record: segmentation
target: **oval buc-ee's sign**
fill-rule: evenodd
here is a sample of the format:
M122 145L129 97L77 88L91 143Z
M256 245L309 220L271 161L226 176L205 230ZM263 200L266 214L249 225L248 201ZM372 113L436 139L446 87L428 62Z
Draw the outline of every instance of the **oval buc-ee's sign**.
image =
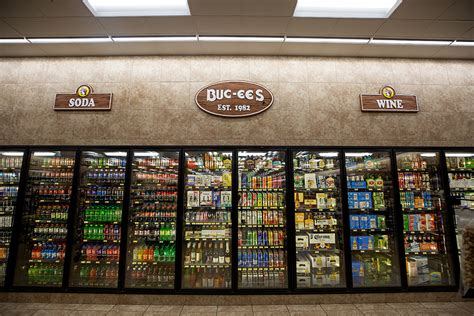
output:
M198 91L195 97L195 101L198 107L209 114L226 117L244 117L258 114L268 109L273 104L273 94L266 88L260 84L244 81L223 81L221 82L213 83L202 88Z

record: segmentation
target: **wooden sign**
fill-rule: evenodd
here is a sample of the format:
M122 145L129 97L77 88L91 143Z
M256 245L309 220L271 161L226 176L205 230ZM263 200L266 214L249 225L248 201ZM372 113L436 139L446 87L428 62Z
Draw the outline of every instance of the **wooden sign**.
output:
M222 81L205 86L198 91L195 97L195 101L198 107L209 114L226 117L244 117L258 114L268 109L273 104L273 96L271 92L260 84L244 81Z
M374 112L418 112L419 110L416 95L397 95L394 89L389 86L384 86L380 91L380 95L367 95L361 94L360 97L361 107L361 111Z
M91 86L87 85L82 85L77 89L75 94L57 94L55 100L53 109L58 111L71 110L84 110L107 111L111 110L112 98L112 93L104 94L94 94Z

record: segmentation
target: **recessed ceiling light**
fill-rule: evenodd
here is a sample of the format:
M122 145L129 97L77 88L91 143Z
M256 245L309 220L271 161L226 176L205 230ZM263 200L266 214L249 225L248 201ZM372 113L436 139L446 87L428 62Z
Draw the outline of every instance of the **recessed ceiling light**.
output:
M296 17L318 17L341 18L388 18L403 0L319 0L298 0L294 15Z
M447 46L449 45L453 42L451 41L424 40L400 40L396 39L392 40L386 39L373 39L371 40L370 40L369 44L392 45L416 45L437 46Z
M138 36L134 37L112 37L113 42L178 42L193 41L197 41L197 36L165 36L147 37L143 37Z
M23 38L0 38L0 44L25 44L30 42L27 39Z
M474 41L455 41L449 46L474 46Z
M89 38L85 37L86 38L28 38L28 39L31 43L40 44L49 44L70 43L99 43L112 42L111 38L107 37L94 38L94 37Z
M190 13L187 0L132 0L83 0L84 3L95 16L148 16L181 16L190 15Z
M295 43L323 43L332 44L330 43L337 44L367 44L369 41L369 39L363 39L341 38L314 38L294 37L287 37L284 42Z
M284 37L263 37L235 36L200 36L198 41L219 42L273 42L280 43L284 41Z

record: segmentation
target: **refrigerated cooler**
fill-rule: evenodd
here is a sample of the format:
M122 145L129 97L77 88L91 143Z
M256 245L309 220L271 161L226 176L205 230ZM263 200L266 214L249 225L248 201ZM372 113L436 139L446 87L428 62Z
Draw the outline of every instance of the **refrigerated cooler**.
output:
M462 244L460 233L464 225L473 219L474 199L474 155L471 151L421 149L417 151L384 148L332 150L328 149L295 149L248 148L220 149L197 148L181 150L168 148L138 149L131 148L95 149L88 147L79 150L32 149L0 151L0 285L16 289L48 287L86 291L96 289L130 291L155 290L193 292L216 290L248 292L258 290L301 292L369 290L413 288L417 290L454 290L456 285L457 263L454 224L457 228L458 245ZM444 195L449 184L450 198ZM6 269L7 261L15 263ZM17 202L18 191L23 198Z
M200 151L186 151L185 156L184 205L183 236L182 285L183 289L231 289L232 258L231 254L232 202L232 152Z
M341 189L340 156L339 152L303 151L293 152L294 202L295 220L296 264L296 288L313 288L346 287L343 229L343 214L341 202Z
M8 259L9 259L10 247L12 239L14 217L17 211L19 185L21 173L24 151L0 151L0 236L0 286L4 286Z
M121 229L125 179L127 155L126 151L91 151L82 151L81 156L79 177L80 179L78 201L75 214L74 237L69 282L69 286L75 287L115 288L118 286L118 277L120 253Z
M22 212L14 280L14 286L58 287L62 287L67 240L67 224L72 192L72 187L75 159L75 151L33 151L31 154L24 205Z
M451 243L448 221L448 213L445 201L444 191L440 169L440 152L396 152L397 162L398 182L403 218L403 225L405 256L408 286L439 286L454 285L454 278Z
M286 231L286 157L285 151L238 151L238 188L239 192L238 215L238 288L244 289L255 288L288 288L287 242Z
M179 151L140 151L136 150L132 155L132 172L130 196L130 206L128 220L127 250L125 284L125 288L140 288L173 289L175 282L176 236L178 194Z
M368 152L348 151L345 155L345 159L350 236L350 243L352 278L353 287L357 288L366 287L401 287L400 268L396 235L395 233L396 225L395 220L394 189L391 169L391 156L389 151L372 151Z

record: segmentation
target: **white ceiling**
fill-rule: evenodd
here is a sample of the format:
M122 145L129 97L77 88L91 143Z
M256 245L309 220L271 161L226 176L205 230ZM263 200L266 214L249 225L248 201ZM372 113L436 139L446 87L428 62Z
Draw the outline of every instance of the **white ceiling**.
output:
M67 37L90 36L161 35L245 35L268 36L301 36L429 39L474 40L474 0L405 0L392 15L389 19L343 19L297 18L292 17L297 0L188 0L192 16L180 17L94 17L80 0L0 0L0 37ZM457 58L474 58L474 47L421 47L366 45L302 44L292 43L277 44L273 43L218 43L200 42L198 43L135 43L85 44L4 44L0 45L0 56L114 55L149 54L246 54L291 55L412 57Z

